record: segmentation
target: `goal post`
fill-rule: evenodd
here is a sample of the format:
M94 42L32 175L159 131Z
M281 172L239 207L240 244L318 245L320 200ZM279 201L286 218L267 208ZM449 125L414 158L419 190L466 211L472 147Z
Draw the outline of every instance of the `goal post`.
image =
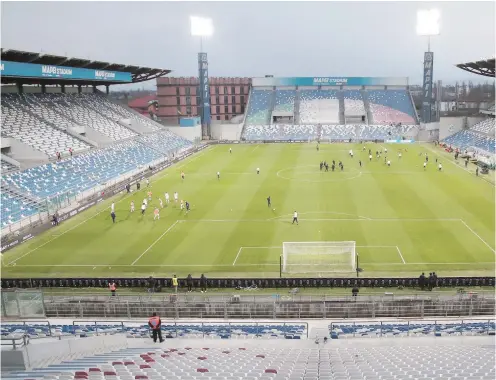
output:
M281 272L290 274L305 273L322 273L351 272L356 271L356 241L321 241L319 242L283 242L281 265Z

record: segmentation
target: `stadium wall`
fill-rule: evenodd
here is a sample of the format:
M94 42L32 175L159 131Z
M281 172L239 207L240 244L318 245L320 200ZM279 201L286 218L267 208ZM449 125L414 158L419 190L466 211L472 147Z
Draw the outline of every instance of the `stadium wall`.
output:
M243 127L243 123L239 124L211 124L211 138L214 140L224 140L235 141L240 140L242 129Z
M21 161L24 165L30 167L39 165L48 161L49 157L45 154L32 148L32 147L16 139L12 138L10 140L10 154L11 158L17 161Z
M175 126L166 128L169 130L169 131L190 141L194 141L198 139L202 140L202 136L201 125L195 125L197 126L185 127Z

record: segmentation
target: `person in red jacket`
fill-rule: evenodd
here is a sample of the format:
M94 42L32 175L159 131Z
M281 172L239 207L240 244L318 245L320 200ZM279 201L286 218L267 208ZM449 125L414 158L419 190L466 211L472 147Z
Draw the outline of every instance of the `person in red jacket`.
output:
M154 343L156 343L157 339L158 338L160 342L164 341L162 337L161 328L161 318L156 315L158 314L154 312L150 318L148 324L149 326L152 330L152 335Z

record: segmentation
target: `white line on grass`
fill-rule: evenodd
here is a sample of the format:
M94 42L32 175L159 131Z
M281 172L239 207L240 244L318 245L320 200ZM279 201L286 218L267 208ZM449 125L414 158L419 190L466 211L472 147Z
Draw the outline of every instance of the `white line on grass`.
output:
M406 263L398 246L396 246L397 251L403 263L403 264L407 264Z
M235 266L236 263L242 250L245 249L282 249L282 246L267 246L263 247L253 246L242 247L244 246L240 247L234 261L233 262L232 266ZM251 265L263 265L261 264L248 264ZM244 265L243 263L242 265Z
M125 264L121 265L105 264L91 265L93 264L73 264L75 265L57 264L31 265L26 264L28 265L18 265L15 267L127 267L125 268L134 267L214 267L232 267L232 264L219 265L205 264L165 264L161 265L151 264L139 264L135 265ZM391 266L402 265L400 266L409 265L480 265L495 264L495 262L474 262L468 263L464 262L448 263L434 263L430 262L408 263L393 263L363 262L361 263L371 266ZM237 267L250 266L279 266L279 264L273 263L259 263L257 264L236 264Z
M78 224L63 232L59 234L53 234L53 238L42 244L22 255L16 259L8 263L7 266L15 263L19 260L32 253L55 240L56 239L71 231L76 228L97 216L108 209L110 207L107 207L102 210L94 215L84 220ZM136 194L135 193L131 193L123 198L114 203L119 203L123 201L129 197ZM162 179L168 175L168 173L164 173L164 174L156 178L155 183ZM201 152L205 152L210 149L208 147ZM108 199L112 199L112 197Z
M15 263L19 260L32 253L55 240L60 237L73 230L83 224L99 215L103 212L108 210L110 206L106 207L97 213L86 219L76 225L65 231L59 234L54 236L53 238L31 250L12 261L7 264L8 266ZM131 193L115 203L118 203L124 200L132 195L132 193Z
M261 145L257 145L251 152L252 153Z
M232 265L234 266L243 248L244 247L240 247L236 256L234 260Z
M159 241L171 230L176 226L176 224L180 222L180 220L176 220L165 232L161 235L144 251L131 265L132 266L134 266L137 261L144 255Z
M496 254L496 253L495 249L488 244L485 240L472 229L464 220L460 219L460 220L472 233L488 247L492 252Z
M466 169L462 167L455 162L451 160L451 156L447 157L444 155L442 155L434 150L428 146L419 145L422 147L426 148L437 156L446 160L453 165L458 168L472 175L473 173L468 169ZM480 178L491 185L494 186L494 185L492 182L485 178L481 176L478 178Z
M314 212L304 212L299 214L299 215L320 214L344 215L349 216L356 216L358 220L359 219L365 219L370 220L371 218L354 214L348 213L337 212L327 211L318 211ZM292 212L291 214L287 214L267 219L268 220L273 220L288 217L292 217Z
M452 222L461 220L458 218L410 218L362 218L364 219L356 218L319 218L317 219L298 219L301 221L308 221L312 222L317 221L351 221L374 222L396 222L400 221L411 222L434 222L438 221L440 222L447 221ZM186 222L216 222L220 223L227 222L260 222L277 221L284 216L280 217L265 219L186 219L182 221Z

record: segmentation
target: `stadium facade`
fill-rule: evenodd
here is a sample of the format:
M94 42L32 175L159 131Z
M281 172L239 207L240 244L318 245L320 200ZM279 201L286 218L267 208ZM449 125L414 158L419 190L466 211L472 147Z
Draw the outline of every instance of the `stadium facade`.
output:
M164 77L157 79L157 96L159 108L158 113L159 118L168 124L179 124L179 118L186 116L196 117L201 115L201 105L199 89L199 79L196 77ZM227 121L238 115L244 114L247 105L251 83L251 79L244 77L209 77L210 95L210 106L212 122Z

